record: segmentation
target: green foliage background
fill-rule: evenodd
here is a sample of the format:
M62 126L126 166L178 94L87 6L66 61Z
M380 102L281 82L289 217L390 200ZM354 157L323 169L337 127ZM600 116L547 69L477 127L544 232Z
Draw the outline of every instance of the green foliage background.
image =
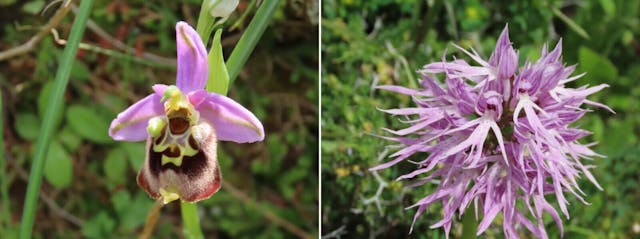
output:
M152 1L134 0L130 1L96 1L91 16L93 22L114 38L135 49L135 54L103 54L98 52L107 49L122 53L111 41L87 28L82 42L92 46L93 50L80 50L73 68L63 107L59 109L58 128L49 150L34 231L34 238L131 238L140 232L153 201L136 184L136 175L144 160L144 143L115 142L106 134L110 121L127 106L152 92L151 85L158 83L175 84L175 67L158 61L140 60L143 53L150 53L171 59L175 58L175 23L183 19L195 26L201 1ZM229 96L255 113L265 126L266 138L264 142L249 144L220 143L218 152L224 181L228 184L210 199L199 203L199 213L206 238L290 238L296 236L273 221L275 216L311 235L318 235L318 163L317 80L318 50L317 2L312 1L282 1L272 22L238 78L230 88ZM2 90L5 154L0 160L5 160L7 167L0 175L8 184L1 185L0 234L2 238L16 238L36 138L63 47L49 34L29 53L0 62L0 86ZM22 44L37 32L38 28L46 23L60 5L56 4L40 15L48 1L40 0L19 1L2 0L0 4L0 51ZM223 52L228 56L256 10L249 1L241 1L238 9L227 22L223 34ZM178 202L163 207L153 238L172 238L183 236ZM67 38L73 15L71 11L57 28L62 39Z
M448 60L454 57L470 60L450 44L455 43L466 48L473 47L487 59L501 30L508 22L511 40L520 52L520 64L527 58L536 60L544 42L554 46L561 36L563 40L563 60L568 64L578 64L577 73L588 72L586 76L575 82L574 87L587 84L593 85L605 83L611 86L589 98L610 105L618 114L612 114L598 109L588 114L576 124L594 133L583 142L598 141L595 151L609 156L592 162L597 167L592 170L605 191L600 191L584 179L579 183L587 194L585 198L592 205L585 205L569 196L571 220L564 219L565 238L640 238L640 172L640 147L638 140L640 121L639 103L640 95L640 1L605 0L579 1L546 0L542 1L505 1L459 0L448 1L392 0L367 1L361 0L322 0L321 52L323 64L321 82L321 118L322 234L330 238L337 236L360 238L372 237L393 238L407 237L415 211L403 209L432 192L436 185L409 190L404 187L404 182L393 179L413 169L413 165L405 163L374 174L366 169L388 160L387 155L395 150L386 147L389 142L371 135L385 135L381 128L402 128L398 120L376 110L412 106L411 99L392 93L374 90L374 86L390 84L416 88L417 70L429 62L441 60L446 48ZM444 238L443 230L428 228L441 218L441 207L437 205L432 207L418 219L410 238ZM501 220L498 218L482 238L503 238ZM544 219L551 238L560 238L559 230L549 217ZM452 236L457 239L461 234L460 223L453 223ZM523 232L522 237L531 237Z

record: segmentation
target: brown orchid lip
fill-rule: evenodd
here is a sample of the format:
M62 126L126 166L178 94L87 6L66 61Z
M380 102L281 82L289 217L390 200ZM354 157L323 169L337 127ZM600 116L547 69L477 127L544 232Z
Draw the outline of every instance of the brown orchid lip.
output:
M176 152L172 152L168 149L162 152L156 152L150 149L148 153L150 162L149 163L150 171L154 177L159 177L160 173L169 170L173 170L174 172L187 175L191 178L195 178L200 177L205 170L206 166L207 157L203 151L199 150L195 155L191 156L184 155L183 158L182 163L180 166L170 163L162 164L162 156L164 155L169 157L173 157L175 155L168 155ZM180 155L175 156L179 157Z

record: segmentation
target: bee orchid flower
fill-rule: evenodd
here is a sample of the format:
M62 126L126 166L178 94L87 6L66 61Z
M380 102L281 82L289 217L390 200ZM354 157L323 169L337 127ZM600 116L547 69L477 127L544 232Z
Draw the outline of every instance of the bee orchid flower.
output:
M200 37L194 29L185 22L177 22L176 27L177 53L177 70L176 85L155 84L152 88L154 92L132 105L117 116L110 125L109 134L114 140L127 141L139 141L146 140L146 156L144 164L137 175L137 182L153 199L162 199L165 204L176 199L187 202L195 202L206 199L219 190L221 177L216 152L218 140L247 143L264 140L264 130L261 123L254 114L235 101L225 96L204 90L208 75L207 52Z

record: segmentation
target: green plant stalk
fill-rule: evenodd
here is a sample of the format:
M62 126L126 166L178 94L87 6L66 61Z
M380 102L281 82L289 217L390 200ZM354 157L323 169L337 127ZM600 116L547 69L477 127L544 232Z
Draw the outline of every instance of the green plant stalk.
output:
M117 58L135 63L149 66L161 69L176 70L176 66L174 61L174 64L170 64L163 62L153 61L134 56L132 54L124 53L112 50L89 44L84 43L80 43L79 46L80 49L86 50L106 55L110 57Z
M278 0L272 0L268 1L263 1L250 23L233 50L226 64L229 75L229 85L233 84L233 82L246 62L249 56L253 51L258 41L266 29L270 22L270 19L275 11L276 7L280 1Z
M203 42L206 48L212 31L213 31L215 24L215 19L210 14L208 10L209 9L207 5L209 0L203 0L201 6L198 19L196 25L196 30Z
M32 229L35 217L35 212L37 205L37 200L42 182L43 168L45 164L45 160L54 128L54 123L55 109L58 109L62 103L62 98L67 86L72 66L78 49L79 43L83 35L93 2L93 0L83 0L80 5L79 10L74 20L69 38L67 44L64 49L54 83L53 90L50 97L41 127L41 131L36 143L35 155L28 180L28 184L20 229L20 238L25 239L31 238Z
M229 79L228 86L224 87L216 87L217 82L207 85L207 90L210 91L224 89L223 92L216 92L223 95L227 94L228 88L233 82L233 80L239 73L268 25L270 19L274 12L279 0L265 1L259 8L256 14L243 34L238 42L225 66L229 73ZM181 212L184 228L184 234L186 238L204 238L197 213L197 204L181 202ZM202 4L196 30L206 45L214 27L213 19L208 13L205 0Z
M4 115L2 111L3 107L2 96L2 92L0 89L0 169L2 174L0 176L0 185L2 196L2 204L3 210L2 219L0 222L5 221L5 228L9 227L11 223L10 216L10 204L8 190L8 175L6 163L4 156L5 151L4 150L4 133L3 135L4 124L3 117Z
M200 239L204 238L203 234L201 230L199 219L197 212L197 205L194 203L181 202L181 214L183 222L184 227L183 231L185 238L192 239Z
M559 10L560 9L555 8L552 8L552 10L553 14L559 18L566 24L575 32L580 36L587 40L590 38L587 32L578 24Z
M183 223L183 234L186 238L193 239L199 239L204 238L201 228L200 221L197 212L197 205L194 203L180 202L181 211L181 215ZM196 26L196 30L206 48L211 34L214 28L214 18L209 14L207 6L207 0L203 0L202 2L200 11ZM207 82L207 91L211 91L211 84ZM208 65L211 65L210 61Z
M233 30L241 26L244 22L244 21L251 11L255 6L257 1L256 0L252 0L247 6L245 9L245 10L241 16L241 17L228 29Z
M465 214L463 216L462 222L463 224L462 239L475 239L477 230L478 223L475 217L475 207L472 202L471 205L465 210Z

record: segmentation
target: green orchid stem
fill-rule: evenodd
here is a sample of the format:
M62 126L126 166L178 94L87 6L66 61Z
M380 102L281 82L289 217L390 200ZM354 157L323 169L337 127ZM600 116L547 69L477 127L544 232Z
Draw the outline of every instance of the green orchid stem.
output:
M210 14L207 7L209 0L203 0L201 6L199 15L196 26L196 30L201 38L205 46L206 47L209 41L210 37L215 25L215 20Z
M252 53L258 41L266 29L275 10L280 1L278 0L273 0L269 1L263 1L252 20L233 50L226 64L229 75L229 85L231 85L243 67L251 53Z
M461 239L475 239L477 230L478 223L475 217L475 207L472 203L465 211L465 213L462 220L463 226L462 235Z
M203 234L201 230L199 219L197 212L197 207L195 203L181 202L181 213L183 221L184 229L184 234L185 238L194 239L199 239L204 238Z
M181 214L183 222L183 233L185 237L190 239L193 238L204 238L197 213L197 205L192 203L180 202L181 210ZM208 45L209 39L214 27L214 22L215 20L209 13L207 5L208 5L208 0L203 0L202 2L200 11L196 26L196 31L197 31L205 46Z
M242 68L264 32L275 9L280 0L274 0L272 1L264 1L237 44L225 66L229 73L229 82L229 86L237 76ZM184 228L184 234L186 238L193 238L197 239L204 238L201 228L197 211L197 204L181 202L181 212ZM215 24L214 19L209 14L206 7L206 0L202 4L196 30L205 44L208 44L210 36L214 28ZM221 94L226 95L228 87L222 87L224 92L216 92ZM213 90L214 86L208 84L207 89L209 91Z
M57 71L51 95L49 100L41 127L40 135L37 140L36 146L35 155L29 177L20 231L20 238L25 239L31 238L32 229L34 221L38 197L42 181L43 169L45 161L54 128L55 109L58 109L62 103L62 99L68 83L71 70L78 48L81 39L93 4L93 0L83 0L80 5L79 10L73 22L70 35L66 46L62 55L60 65Z

